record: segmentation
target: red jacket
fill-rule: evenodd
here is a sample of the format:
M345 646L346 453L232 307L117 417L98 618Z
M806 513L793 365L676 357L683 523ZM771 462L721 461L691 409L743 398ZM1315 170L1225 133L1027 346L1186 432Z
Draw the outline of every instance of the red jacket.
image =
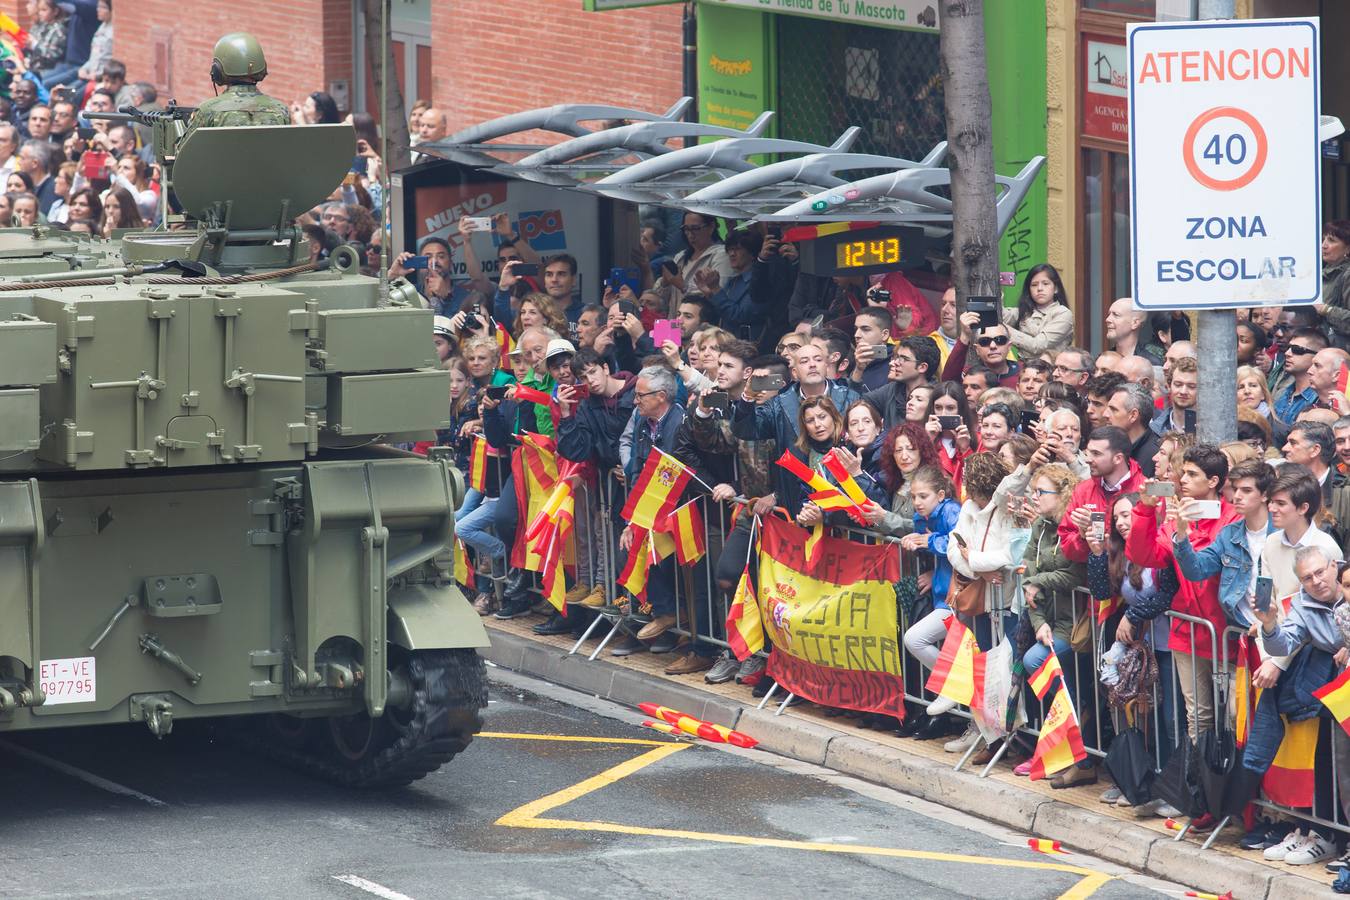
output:
M1101 479L1095 477L1082 481L1075 487L1058 528L1062 551L1067 559L1073 562L1086 562L1089 555L1088 547L1077 527L1071 522L1071 512L1088 504L1095 504L1095 510L1106 513L1109 524L1111 520L1111 506L1121 495L1141 491L1145 477L1135 460L1128 460L1129 474L1118 490L1108 495L1103 488Z
M1221 634L1229 622L1219 600L1219 574L1200 582L1189 581L1176 564L1172 551L1173 525L1167 522L1159 529L1156 514L1158 508L1138 504L1133 508L1131 532L1126 543L1126 557L1137 565L1153 568L1171 564L1177 571L1180 587L1173 600L1172 611L1206 620L1213 625L1215 635ZM1216 657L1209 629L1194 624L1195 640L1193 647L1191 636L1192 624L1174 619L1170 629L1169 649L1209 659ZM1197 551L1212 543L1223 527L1243 517L1226 502L1221 500L1220 516L1216 519L1194 521L1190 527L1192 545ZM1230 642L1230 659L1236 649L1236 642Z
M906 307L912 311L912 319L909 328L903 331L903 335L925 335L939 328L940 320L932 305L922 293L908 280L902 272L889 272L878 281L881 288L890 292L891 298L888 308L894 320L894 314L901 307Z

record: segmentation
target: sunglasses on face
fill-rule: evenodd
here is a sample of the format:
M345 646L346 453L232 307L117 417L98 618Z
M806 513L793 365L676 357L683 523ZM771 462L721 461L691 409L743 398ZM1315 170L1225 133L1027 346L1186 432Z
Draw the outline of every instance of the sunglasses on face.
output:
M981 337L976 340L976 344L981 347L999 346L999 347L1007 345L1010 339L1006 336L995 336L993 337Z
M1309 348L1299 345L1290 344L1287 348L1287 352L1298 356L1315 355L1317 351L1315 349Z

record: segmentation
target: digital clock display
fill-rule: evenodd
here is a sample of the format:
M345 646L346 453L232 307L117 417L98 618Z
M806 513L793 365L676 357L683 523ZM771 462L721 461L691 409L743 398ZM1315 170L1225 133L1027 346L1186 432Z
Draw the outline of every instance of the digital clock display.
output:
M892 236L879 239L842 241L835 246L836 258L836 268L841 269L852 269L882 265L895 265L900 262L902 251L901 241L899 237Z

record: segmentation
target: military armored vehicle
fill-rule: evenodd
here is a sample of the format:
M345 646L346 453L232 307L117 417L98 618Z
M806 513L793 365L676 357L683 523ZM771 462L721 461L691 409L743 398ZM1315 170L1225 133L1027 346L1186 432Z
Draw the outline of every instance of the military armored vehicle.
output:
M463 750L480 727L486 693L483 665L474 648L488 645L485 629L452 580L453 511L463 495L463 481L444 459L419 457L393 448L448 424L448 373L436 367L431 315L408 289L383 298L377 280L360 275L356 250L345 246L317 266L294 219L337 188L355 152L355 135L348 125L190 128L180 110L139 116L154 129L163 169L182 210L166 227L104 241L42 227L0 229L0 733L135 721L164 737L178 720L220 716L217 727L296 766L349 786L387 787L420 778Z

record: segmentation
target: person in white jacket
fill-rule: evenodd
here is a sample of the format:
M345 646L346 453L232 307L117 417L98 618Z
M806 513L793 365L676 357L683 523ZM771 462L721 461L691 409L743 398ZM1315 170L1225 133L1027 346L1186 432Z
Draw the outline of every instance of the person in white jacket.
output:
M1059 273L1051 264L1044 263L1032 267L1025 279L1017 307L1003 309L1003 321L1007 328L1011 342L1023 359L1049 352L1057 353L1071 345L1074 334L1074 315L1069 305Z

